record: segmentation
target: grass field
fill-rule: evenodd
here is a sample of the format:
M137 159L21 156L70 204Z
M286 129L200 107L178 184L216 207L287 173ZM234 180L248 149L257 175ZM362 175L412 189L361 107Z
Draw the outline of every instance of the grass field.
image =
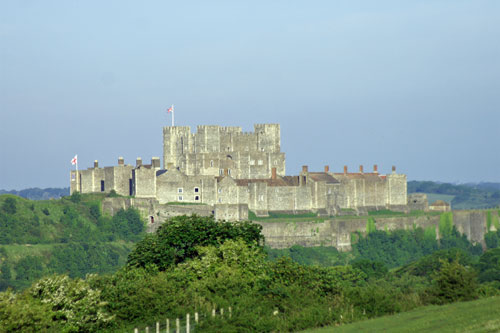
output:
M336 327L328 327L308 330L301 333L355 332L468 332L500 332L500 296L499 296L474 301L457 303L443 306L427 306L403 313Z

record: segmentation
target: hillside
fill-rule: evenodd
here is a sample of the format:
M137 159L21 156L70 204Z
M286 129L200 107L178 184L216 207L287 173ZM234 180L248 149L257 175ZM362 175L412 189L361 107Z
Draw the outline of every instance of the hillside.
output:
M105 195L74 195L57 200L45 200L33 201L13 195L5 194L0 196L0 291L10 287L21 289L30 285L32 281L42 276L54 273L66 273L73 277L83 277L88 273L109 273L115 271L124 264L134 242L142 238L144 226L138 212L132 209L120 212L113 217L102 215L99 203Z
M487 183L455 185L454 184L433 182L429 181L409 181L407 185L408 193L427 193L430 204L437 199L451 202L452 209L481 209L494 208L500 206L500 184L496 183Z
M433 305L415 309L411 311L389 316L359 322L353 324L302 331L306 333L351 332L443 332L496 332L500 331L500 296L497 296L468 302L455 303L443 306L439 306Z

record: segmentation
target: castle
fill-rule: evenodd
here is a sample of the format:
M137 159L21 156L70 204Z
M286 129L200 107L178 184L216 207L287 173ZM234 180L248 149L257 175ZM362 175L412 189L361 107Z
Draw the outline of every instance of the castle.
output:
M125 164L122 156L118 160L118 166L100 168L96 160L92 169L70 172L70 192L78 191L82 193L109 192L113 190L118 194L133 197L135 203L143 208L153 221L155 217L167 217L169 209L174 210L175 205L186 203L185 211L214 213L217 219L234 220L248 219L249 210L260 216L267 216L269 212L285 212L293 214L311 212L326 216L339 215L346 211L362 212L370 210L387 209L407 211L407 184L406 175L396 173L396 169L392 166L392 174L380 175L376 164L371 172L365 172L361 165L358 172L349 172L347 167L340 173L331 172L327 165L322 172L312 172L304 165L299 175L287 176L285 172L285 155L281 150L280 126L276 124L257 124L251 133L242 132L242 127L198 126L196 134L187 126L168 126L163 128L163 168L158 157L153 157L150 164L144 164L141 158L137 158L135 166Z

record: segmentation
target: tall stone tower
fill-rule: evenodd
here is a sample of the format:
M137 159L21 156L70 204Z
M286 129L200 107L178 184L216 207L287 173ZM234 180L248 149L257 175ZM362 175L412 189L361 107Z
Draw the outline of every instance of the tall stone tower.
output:
M234 178L240 179L251 178L271 178L272 168L276 168L278 175L285 176L285 155L280 150L280 126L276 124L258 124L254 126L254 132L246 133L242 131L241 127L223 127L215 125L198 126L195 134L191 134L190 127L168 126L163 128L164 160L164 168L174 167L178 168L188 175L205 175L218 176L223 174L225 170Z

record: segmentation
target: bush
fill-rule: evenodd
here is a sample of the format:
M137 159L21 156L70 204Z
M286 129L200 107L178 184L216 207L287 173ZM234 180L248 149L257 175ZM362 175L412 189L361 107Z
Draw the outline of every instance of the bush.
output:
M429 290L429 294L431 298L431 303L444 304L460 301L466 301L478 298L477 280L475 271L462 265L456 259L451 263L442 259L440 270L436 272L433 276L432 286Z
M91 287L88 281L79 279L71 280L68 276L60 275L55 276L43 278L32 286L29 290L29 294L35 299L39 300L44 304L49 305L52 311L56 313L57 320L64 323L64 331L71 332L97 331L110 325L113 318L105 309L106 304L101 301L101 291ZM88 276L91 280L94 276Z

